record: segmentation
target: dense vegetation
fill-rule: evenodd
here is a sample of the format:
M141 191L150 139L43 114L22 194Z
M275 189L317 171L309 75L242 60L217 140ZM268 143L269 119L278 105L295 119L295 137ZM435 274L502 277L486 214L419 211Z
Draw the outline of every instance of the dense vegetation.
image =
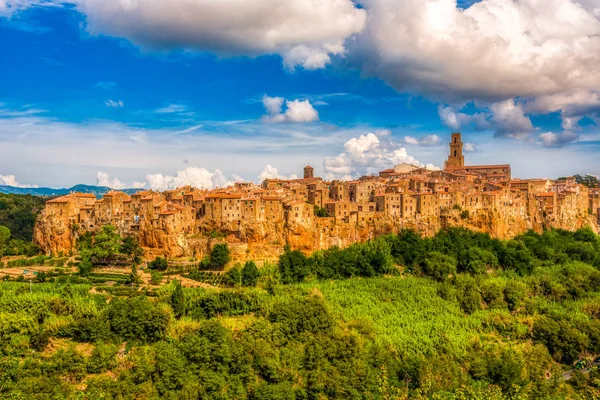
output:
M26 195L0 194L0 258L4 255L25 255L32 256L40 252L38 247L32 244L33 232L35 222L37 215L43 208L45 204L45 199L36 196Z
M0 398L106 398L311 399L332 398L389 399L418 398L447 399L600 399L600 374L596 368L579 370L584 359L593 360L600 352L600 238L587 228L574 232L556 230L538 234L530 232L508 241L491 239L488 235L453 228L426 239L409 230L343 249L333 248L308 255L287 248L276 265L248 262L223 272L191 271L187 276L198 280L218 276L221 289L189 289L174 281L149 291L127 290L112 291L75 282L83 278L59 276L31 286L16 282L0 282ZM84 258L97 267L108 261L107 254L129 253L129 265L135 265L136 246L107 228L94 238L81 242ZM212 266L218 270L230 256L226 245L222 245L197 268ZM169 275L169 265L163 258L151 263L153 274Z

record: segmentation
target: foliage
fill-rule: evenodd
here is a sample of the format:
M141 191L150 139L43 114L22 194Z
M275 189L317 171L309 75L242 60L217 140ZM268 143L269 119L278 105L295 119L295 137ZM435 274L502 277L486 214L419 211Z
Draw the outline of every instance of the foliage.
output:
M168 268L168 263L166 258L159 257L157 256L154 260L148 263L148 267L153 270L162 271L166 271Z
M485 235L461 229L449 229L427 239L407 230L343 249L334 248L307 255L287 249L276 267L267 264L259 271L251 263L237 267L237 286L219 285L219 289L183 288L178 282L148 291L119 286L128 275L96 272L85 278L119 282L114 287L77 284L75 276L48 276L45 283L0 282L0 398L127 398L304 399L336 398L377 399L598 399L598 371L577 370L588 356L600 353L600 272L597 267L598 237L589 231L528 233L507 241L494 240ZM220 283L228 273L194 271L188 277ZM245 277L254 277L259 273L256 287ZM564 380L560 374L572 370L570 379ZM56 262L42 257L41 263Z
M253 261L249 261L245 263L241 273L242 277L241 278L243 286L256 286L258 282L260 276L260 272L256 265Z
M314 213L316 217L321 217L319 218L327 217L328 215L326 209L315 205L314 208Z
M30 243L33 238L33 230L37 214L45 207L45 198L28 195L0 194L0 225L9 229L13 238L26 243Z
M173 310L174 314L176 318L181 318L185 314L186 306L185 298L181 284L177 281L175 284L175 289L171 295L169 302Z
M219 269L223 269L230 261L230 251L228 246L225 242L224 244L216 244L212 249L210 254L210 258L211 266L215 267Z

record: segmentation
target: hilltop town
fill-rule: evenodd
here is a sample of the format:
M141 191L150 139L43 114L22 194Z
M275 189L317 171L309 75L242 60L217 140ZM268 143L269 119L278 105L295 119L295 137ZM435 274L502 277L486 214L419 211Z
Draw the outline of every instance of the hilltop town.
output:
M273 258L280 254L284 246L307 251L347 245L406 228L411 228L430 236L444 227L461 226L488 233L497 238L508 238L532 229L538 231L551 227L573 230L588 225L597 232L600 216L600 188L589 188L576 182L574 178L557 179L513 179L510 165L465 165L461 133L453 133L449 145L450 151L443 170L432 171L409 164L402 164L380 172L378 176L366 176L350 181L327 181L315 176L312 166L305 166L302 178L289 180L267 179L259 185L246 182L212 190L203 190L187 186L163 192L140 191L132 195L117 191L110 192L100 199L91 194L74 193L48 201L35 226L34 239L46 253L74 252L77 238L86 231L96 232L104 225L114 225L121 234L137 236L148 257L157 255L173 257L202 257L210 248L212 242L227 241L236 260Z

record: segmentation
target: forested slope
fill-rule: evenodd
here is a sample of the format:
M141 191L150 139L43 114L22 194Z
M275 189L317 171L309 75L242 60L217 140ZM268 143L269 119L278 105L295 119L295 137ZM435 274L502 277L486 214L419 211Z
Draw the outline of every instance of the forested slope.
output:
M35 283L0 282L0 396L6 398L64 398L349 399L393 399L416 398L449 399L600 399L600 372L577 369L600 354L600 239L590 231L549 231L540 236L532 232L506 242L457 228L425 239L410 231L350 247L317 252L309 256L288 249L277 265L265 265L257 274L252 262L227 271L218 289L182 288L177 282L143 287L137 284L135 268L123 286L101 286L77 283L102 278L100 273L87 271L86 276L51 274ZM96 246L106 247L105 236L88 242L92 256ZM169 274L169 267L162 260L148 266ZM188 279L204 279L206 272L191 272ZM206 260L199 266L205 268L216 260ZM573 369L567 381L561 374Z

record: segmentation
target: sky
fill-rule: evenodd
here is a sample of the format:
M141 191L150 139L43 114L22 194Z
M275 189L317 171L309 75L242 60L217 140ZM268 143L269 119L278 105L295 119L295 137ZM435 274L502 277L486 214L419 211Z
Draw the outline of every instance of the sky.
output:
M436 169L444 166L451 131L462 131L467 164L511 163L514 177L556 177L575 174L600 174L600 0L201 0L0 0L0 185L66 187L81 183L106 185L117 189L135 186L161 190L188 184L205 188L221 187L240 180L259 182L266 178L288 178L300 175L306 163L313 166L317 175L330 179L351 179L407 162Z

